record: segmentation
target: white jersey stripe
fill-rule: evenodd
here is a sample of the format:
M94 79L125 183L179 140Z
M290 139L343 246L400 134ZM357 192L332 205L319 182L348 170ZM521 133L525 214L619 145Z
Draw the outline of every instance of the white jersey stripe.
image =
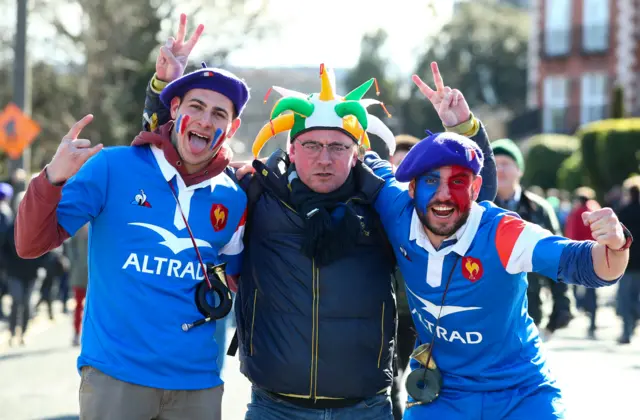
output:
M517 239L507 265L506 270L509 274L514 274L533 271L533 255L535 247L540 240L552 235L549 231L533 223L527 223Z
M236 255L241 253L244 249L243 242L243 237L245 226L243 225L237 228L229 242L219 251L219 254L232 255Z

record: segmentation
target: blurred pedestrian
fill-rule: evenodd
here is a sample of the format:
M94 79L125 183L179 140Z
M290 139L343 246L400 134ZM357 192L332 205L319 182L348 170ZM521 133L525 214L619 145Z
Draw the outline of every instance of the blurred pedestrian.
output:
M640 246L630 248L630 258L629 265L620 283L618 294L618 308L623 321L623 330L621 335L618 340L620 344L629 344L633 336L637 323L640 318ZM625 186L628 192L628 203L621 208L619 217L621 222L630 230L633 235L640 236L640 183L631 183Z
M573 208L567 217L567 221L565 227L565 236L568 238L581 241L594 239L590 227L585 225L581 215L587 212L592 212L601 208L599 204L595 199L596 195L594 190L588 187L583 186L575 190ZM588 313L590 317L590 323L587 334L589 338L594 339L596 328L596 317L598 305L596 289L575 285L577 305Z
M495 203L500 207L518 213L522 219L540 226L557 235L562 234L555 212L549 203L543 198L524 189L520 183L525 170L524 157L518 146L511 140L506 138L491 142L496 161L498 180L498 191ZM553 281L538 273L527 273L528 283L527 297L528 301L528 310L536 325L543 330L543 337L548 337L556 330L567 326L572 319L571 306L567 283ZM553 302L553 308L545 327L541 325L543 317L541 292L544 285L551 290Z
M74 335L72 341L72 346L76 346L80 345L81 326L84 310L84 303L88 281L88 241L89 225L85 224L76 234L67 241L67 255L69 262L69 281L74 293L75 306L73 319Z

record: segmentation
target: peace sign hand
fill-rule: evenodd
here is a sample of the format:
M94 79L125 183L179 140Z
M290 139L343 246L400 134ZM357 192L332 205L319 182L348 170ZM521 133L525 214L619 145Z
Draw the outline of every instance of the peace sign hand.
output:
M436 91L432 90L418 75L413 75L412 79L420 90L431 102L439 116L444 126L451 127L458 125L469 120L471 116L470 109L464 97L460 91L456 89L452 89L448 86L445 86L441 76L436 62L431 62L431 68L436 89Z
M180 15L180 21L176 38L170 37L165 44L160 50L156 63L156 75L159 80L166 82L170 82L182 76L186 68L189 56L196 43L197 43L204 30L204 25L200 24L195 31L189 40L185 42L187 18L184 13Z
M46 173L49 180L54 185L64 182L76 174L83 164L90 158L99 152L103 147L102 143L92 147L89 139L77 139L81 132L93 119L93 115L89 114L74 124L62 140L52 160L46 168Z

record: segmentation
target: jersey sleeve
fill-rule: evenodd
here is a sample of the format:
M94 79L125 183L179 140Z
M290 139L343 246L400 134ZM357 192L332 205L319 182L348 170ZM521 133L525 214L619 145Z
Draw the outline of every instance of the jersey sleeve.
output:
M367 152L364 162L376 175L384 180L384 184L377 196L375 201L374 206L382 221L396 220L411 199L408 192L408 184L397 181L393 172L393 168L390 162L379 158L375 153Z
M62 196L56 211L58 222L70 236L74 235L80 227L93 220L101 213L106 200L108 173L108 164L105 151L101 151L88 160L73 177L69 179L62 189Z
M557 281L562 253L571 241L561 236L555 236L549 231L535 224L524 221L518 216L514 214L506 214L499 219L495 234L495 246L502 265L507 272L511 274L535 272Z
M226 274L232 276L240 274L242 259L242 253L244 249L243 240L247 215L246 207L243 215L234 232L231 238L224 247L220 249L219 254L222 261L227 263L226 270Z

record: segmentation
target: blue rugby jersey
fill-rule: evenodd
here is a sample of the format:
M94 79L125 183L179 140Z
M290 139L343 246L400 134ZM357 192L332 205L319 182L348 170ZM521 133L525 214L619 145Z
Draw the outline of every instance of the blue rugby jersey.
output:
M592 242L577 242L558 236L536 225L525 222L516 214L497 207L489 202L473 203L467 222L436 251L432 245L423 228L405 184L395 180L389 163L378 160L368 163L377 175L385 179L385 185L377 198L375 205L396 254L405 282L409 305L418 334L418 343L431 343L434 336L434 360L443 373L444 389L468 392L496 391L553 382L540 347L539 333L527 311L527 272L537 272L552 279L598 287L615 284L598 279L594 272L591 257ZM452 279L443 305L442 298L450 273ZM412 369L418 365L412 360Z
M82 339L82 349L78 361L78 369L88 364L119 380L150 387L173 390L202 389L222 384L217 364L218 348L214 339L215 321L183 333L180 325L203 318L195 306L195 288L204 278L193 244L169 184L173 186L205 264L227 262L227 275L239 274L247 196L224 172L206 181L187 187L180 176L156 146L145 145L133 147L116 147L103 150L87 162L62 190L62 198L57 209L58 222L71 236L85 223L90 222L88 259L89 279Z

